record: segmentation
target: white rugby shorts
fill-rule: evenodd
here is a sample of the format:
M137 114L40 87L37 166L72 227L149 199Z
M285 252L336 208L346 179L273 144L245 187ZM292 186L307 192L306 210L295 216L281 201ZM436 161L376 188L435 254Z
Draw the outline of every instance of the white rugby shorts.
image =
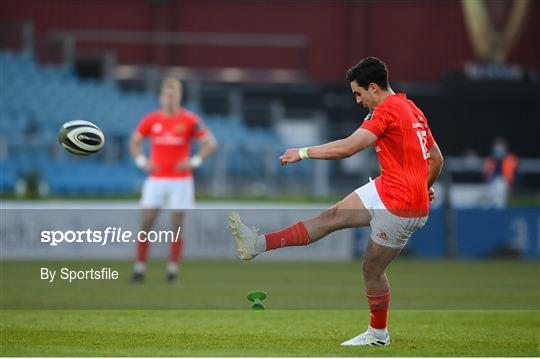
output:
M194 183L192 177L184 178L163 178L149 177L144 182L142 190L142 196L140 202L140 206L143 208L158 208L178 210L189 209L194 208Z
M376 189L375 181L370 179L370 182L359 188L354 191L359 197L368 211L370 212L372 218L370 222L371 232L371 239L376 243L386 247L400 249L404 247L409 239L415 231L423 227L427 221L428 216L415 218L399 217L390 212L384 205Z

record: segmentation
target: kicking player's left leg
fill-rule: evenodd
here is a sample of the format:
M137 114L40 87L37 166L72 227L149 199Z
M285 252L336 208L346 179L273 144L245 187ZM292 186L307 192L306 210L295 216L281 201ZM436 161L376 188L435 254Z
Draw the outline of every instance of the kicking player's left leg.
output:
M341 201L318 216L309 220L297 222L297 223L281 230L263 235L258 233L254 228L249 227L242 223L238 213L233 212L230 218L230 228L234 239L236 240L241 259L249 260L264 252L282 247L307 245L323 238L333 232L342 229L369 225L371 218L371 214L365 207L356 193L351 193Z
M390 344L390 339L387 328L390 298L390 288L386 272L387 267L397 256L415 231L422 227L427 222L427 217L412 218L398 217L386 209L378 209L373 211L373 217L371 223L372 234L365 251L363 262L363 269L367 298L370 309L370 323L367 331L341 344L344 345L365 345L384 346Z
M402 248L387 247L370 240L365 250L363 262L363 271L367 298L370 310L370 323L367 331L341 344L345 346L354 345L367 345L384 346L390 344L390 339L387 328L390 297L390 288L386 272L388 266L398 255Z

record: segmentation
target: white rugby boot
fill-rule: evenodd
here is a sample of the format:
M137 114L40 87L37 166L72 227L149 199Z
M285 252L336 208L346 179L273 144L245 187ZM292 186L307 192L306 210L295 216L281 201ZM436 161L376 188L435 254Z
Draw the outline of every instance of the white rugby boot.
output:
M377 336L374 330L369 326L367 331L351 339L341 343L341 346L386 346L390 344L390 337L388 331L384 338Z
M263 235L259 234L257 228L247 226L242 222L238 213L236 212L232 212L229 218L229 226L231 233L237 244L240 259L246 260L250 260L266 250L266 241Z

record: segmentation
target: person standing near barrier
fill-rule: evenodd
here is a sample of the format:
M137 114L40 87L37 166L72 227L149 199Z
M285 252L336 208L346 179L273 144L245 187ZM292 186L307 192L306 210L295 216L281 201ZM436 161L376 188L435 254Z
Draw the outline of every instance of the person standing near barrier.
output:
M513 185L515 180L515 173L517 168L518 160L517 156L509 152L507 142L501 138L496 138L492 147L492 154L486 158L484 165L484 174L485 178L488 183L488 196L490 200L490 204L497 208L504 208L507 204L509 191Z

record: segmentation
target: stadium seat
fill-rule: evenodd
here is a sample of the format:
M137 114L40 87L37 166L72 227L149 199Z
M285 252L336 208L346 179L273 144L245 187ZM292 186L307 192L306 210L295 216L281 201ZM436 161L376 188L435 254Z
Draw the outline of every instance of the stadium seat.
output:
M6 176L2 178L2 189L12 190L17 173L27 173L37 170L47 183L54 194L103 194L126 193L136 191L144 176L130 162L126 164L127 155L115 161L104 162L105 156L80 159L56 149L57 143L57 130L64 122L76 119L85 119L94 122L104 130L107 135L123 140L122 148L127 152L127 140L140 119L159 105L155 94L147 93L124 92L113 83L78 79L72 69L68 67L38 65L30 52L1 51L0 60L3 69L0 80L10 84L10 91L2 93L3 98L1 136L7 139L8 156L16 165L16 172L6 171ZM260 179L270 166L280 166L276 160L274 164L264 163L269 153L282 145L275 131L264 128L250 128L244 125L241 118L218 115L208 116L202 113L203 120L216 136L221 148L225 150L226 174L232 176L242 176L256 180ZM196 172L200 180L212 180L212 161ZM310 175L310 165L302 165L294 173L299 175ZM186 105L187 109L198 110L201 105L193 102Z

